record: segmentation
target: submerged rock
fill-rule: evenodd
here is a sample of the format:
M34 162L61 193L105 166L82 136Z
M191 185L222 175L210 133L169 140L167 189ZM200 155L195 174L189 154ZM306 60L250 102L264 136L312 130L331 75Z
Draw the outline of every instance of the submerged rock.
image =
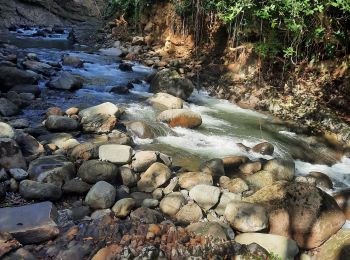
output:
M83 61L79 58L75 56L67 55L65 55L62 60L62 64L68 66L70 66L76 68L82 68L84 65Z
M274 146L271 144L267 142L263 142L265 143L262 143L255 145L252 149L253 152L259 153L263 155L272 155L274 151Z
M178 126L186 128L194 128L199 127L202 123L202 119L200 115L199 114L186 109L173 109L169 110L165 110L156 118L160 121L168 124L169 126L174 127Z
M149 125L142 121L133 121L135 122L127 123L126 126L128 130L129 131L136 136L142 139L152 139L154 138L154 134L152 129Z
M5 208L0 209L0 232L7 232L14 236L17 240L23 244L34 244L44 242L51 239L55 238L59 234L59 230L55 222L57 214L57 210L51 202L44 202L40 203L22 206L21 207Z

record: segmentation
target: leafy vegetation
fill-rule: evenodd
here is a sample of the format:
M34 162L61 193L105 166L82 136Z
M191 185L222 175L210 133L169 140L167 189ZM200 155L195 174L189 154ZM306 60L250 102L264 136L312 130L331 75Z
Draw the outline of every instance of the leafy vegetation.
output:
M168 0L174 3L176 13L186 20L187 26L197 33L203 31L198 26L209 22L208 16L214 16L227 26L230 36L230 44L234 47L239 45L246 41L255 41L255 50L264 57L281 57L295 63L305 58L318 60L348 54L350 50L350 0L344 0ZM132 15L136 22L145 8L158 1L144 0L111 0L112 5L117 9Z

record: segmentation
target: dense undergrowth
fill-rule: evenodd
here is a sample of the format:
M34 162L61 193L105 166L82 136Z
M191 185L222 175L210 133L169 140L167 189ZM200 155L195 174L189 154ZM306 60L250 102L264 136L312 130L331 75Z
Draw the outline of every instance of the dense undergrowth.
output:
M107 14L118 12L126 14L126 17L133 17L133 23L137 23L143 13L149 9L152 5L158 2L172 2L175 8L175 12L186 22L186 26L196 35L197 45L203 41L203 27L207 27L214 21L218 20L225 25L230 35L229 44L232 48L238 46L245 42L253 42L255 46L255 51L263 57L281 58L295 64L305 59L317 61L347 55L350 50L350 0L229 0L160 0L156 1L146 0L111 0Z

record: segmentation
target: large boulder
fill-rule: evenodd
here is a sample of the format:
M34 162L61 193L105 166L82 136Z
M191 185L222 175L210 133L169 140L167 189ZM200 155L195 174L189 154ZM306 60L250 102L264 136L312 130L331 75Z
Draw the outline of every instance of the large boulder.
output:
M67 55L65 55L62 59L62 64L66 66L70 66L76 68L82 68L84 65L83 61L79 58L75 56Z
M188 173L183 173L179 175L179 184L181 188L185 189L190 190L197 185L201 184L208 185L213 185L213 178L211 175L200 172L186 172Z
M127 130L133 134L134 135L142 139L150 139L154 138L154 134L152 129L149 125L142 121L135 121L126 124Z
M25 159L18 144L12 139L8 138L0 138L0 167L9 169L12 168L19 168L26 169L27 167Z
M99 147L99 158L103 161L107 161L121 165L129 163L131 160L132 153L132 149L130 146L113 144L109 144L107 145L103 145Z
M194 200L200 207L207 211L208 210L214 207L219 201L220 193L221 195L220 190L218 187L200 184L201 185L197 185L190 190L189 194L190 198Z
M0 116L3 116L8 117L16 115L20 113L20 110L17 105L12 102L9 100L5 98L0 98Z
M59 230L55 222L57 215L57 211L54 205L50 202L43 202L41 203L32 204L19 207L9 207L0 209L0 232L8 232L20 242L23 244L34 244L44 242L54 238L59 234ZM16 260L21 258L12 258ZM24 258L28 260L32 258Z
M99 181L92 187L88 193L85 198L85 204L94 209L104 209L112 207L115 201L116 195L116 189L110 184L104 181Z
M48 130L53 131L61 132L68 131L72 131L77 130L78 126L79 128L79 123L75 120L72 118L64 116L62 116L52 115L48 117L45 122L45 126Z
M0 66L0 81L1 83L0 90L4 92L8 91L8 90L14 86L24 84L36 84L39 80L39 75L33 72L21 70L15 67L5 66Z
M183 99L187 99L192 93L194 89L194 87L192 83L189 79L183 78L174 70L165 69L158 72L153 78L150 85L150 89L152 93L164 92Z
M144 174L141 175L141 178L137 184L138 190L141 191L148 192L152 192L157 188L163 185L169 180L171 176L171 172L169 168L165 165L161 163L156 162L151 165Z
M227 220L230 224L232 228L241 232L255 232L263 230L268 227L268 217L267 212L264 207L256 204L239 201L232 201L227 204L224 215Z
M199 127L202 123L202 119L200 115L200 114L191 111L187 109L172 109L170 110L166 110L164 111L157 117L158 121L166 123L170 126L173 127L178 127L176 126L187 128L194 128Z
M117 183L119 175L118 167L115 165L111 163L97 160L91 160L83 162L78 171L78 177L79 177L84 181L91 184L94 184L99 181L104 181L112 183Z
M49 65L48 64L33 60L27 60L22 63L22 64L24 67L24 68L35 72L41 74L48 76L53 72L53 68Z
M99 114L110 115L112 115L118 117L121 112L121 110L115 105L109 102L108 102L95 106L91 107L81 110L78 114L81 118L88 117Z
M113 130L117 122L117 118L113 115L103 114L94 114L94 115L83 117L81 121L83 132L88 133L97 133L95 134L109 133Z
M30 179L40 182L50 183L60 187L63 183L72 179L75 177L76 171L74 164L65 157L61 155L53 155L51 156L47 156L41 157L35 160L30 163L28 171Z
M47 85L48 85L49 88L65 90L74 90L79 89L81 88L83 84L81 79L73 75L68 72L63 71L56 77L50 80Z
M173 96L167 93L158 93L148 99L148 102L155 108L161 110L178 109L182 109L183 107L183 103L182 99Z
M340 229L345 222L345 217L342 211L339 207L334 199L324 192L314 186L304 183L296 183L292 182L278 181L271 185L262 188L251 196L244 198L245 202L256 203L260 204L266 208L269 214L269 219L270 233L289 237L295 240L301 248L309 249L314 248L319 246Z
M282 236L274 235L270 234L256 233L246 233L240 234L234 240L239 243L244 245L248 245L254 243L258 244L264 248L270 253L273 253L279 259L291 260L295 259L295 258L299 251L298 247L295 241ZM329 259L328 257L323 259Z
M24 180L20 182L19 189L20 194L26 199L30 200L34 199L35 200L48 200L53 201L57 200L61 198L62 194L61 188L55 185L48 183L42 183L34 181L28 180Z

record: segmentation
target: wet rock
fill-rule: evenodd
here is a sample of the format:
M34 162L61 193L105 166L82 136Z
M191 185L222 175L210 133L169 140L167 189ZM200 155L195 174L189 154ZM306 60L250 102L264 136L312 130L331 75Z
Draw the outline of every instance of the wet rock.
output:
M132 212L131 212L130 216L131 220L146 224L155 224L160 222L161 215L156 211L148 208L142 207L141 207Z
M60 109L62 108L56 107L51 107L49 108L48 108L45 115L46 115L46 119L47 118L51 116L63 116L64 114L62 110Z
M264 187L272 184L276 181L277 181L275 174L272 173L268 171L260 171L256 173L248 176L244 179L247 184L249 185L250 189L257 190L258 190Z
M350 220L350 189L346 189L346 190L341 191L333 195L333 197L336 201L340 208L343 212L344 213L347 220Z
M252 150L254 152L259 153L263 155L272 155L274 151L274 146L271 144L267 142L263 142L263 143L258 144L253 147Z
M37 136L38 141L39 141L44 144L54 144L58 147L61 148L66 141L70 139L74 138L74 136L75 132L71 133L51 133L45 132L45 134L39 134L38 138Z
M29 177L32 180L42 182L55 184L57 186L61 187L62 184L74 178L76 174L76 170L74 165L72 162L68 161L66 157L59 155L55 155L51 156L47 156L41 157L31 162L28 169Z
M5 208L0 209L0 228L1 232L7 232L14 236L17 240L23 244L32 244L44 242L51 239L55 238L59 234L59 230L55 222L57 212L54 206L51 202L43 202L40 203L22 206L21 207Z
M155 189L152 193L152 197L155 199L160 200L162 199L164 194L163 195L163 190L162 188L159 188Z
M20 110L17 105L16 105L12 102L9 100L5 98L0 98L0 116L8 117L16 115L20 113Z
M3 122L0 122L0 138L8 138L13 139L15 136L15 132L14 130L10 125Z
M223 228L219 223L215 222L197 222L199 223L194 223L186 227L186 230L191 233L193 233L200 236L208 237L214 241L225 241L227 240L227 236Z
M1 169L0 172L0 182L6 181L10 179L10 177L7 173L5 169Z
M79 89L81 88L83 84L81 80L77 77L73 75L68 72L63 71L58 74L58 76L50 80L47 85L48 85L49 88L65 90L74 90Z
M169 167L169 165L170 167L172 162L171 157L168 156L164 154L154 151L139 151L133 156L132 163L132 167L134 171L138 172L142 172L147 170L152 164L156 162L160 162L164 164Z
M199 127L202 123L202 119L200 115L196 113L186 109L173 109L169 110L166 110L161 113L156 119L160 121L166 123L170 126L173 127L178 127L176 126L187 128L194 128Z
M114 205L112 208L112 210L115 214L116 217L121 218L127 217L130 214L131 210L135 208L136 206L136 201L132 198L123 198L125 199L118 200Z
M129 146L123 145L110 144L106 145L103 145L99 147L99 158L103 161L108 161L114 163L123 165L129 163L131 160L132 152L132 148Z
M148 102L155 108L161 110L178 109L182 109L183 107L183 103L182 99L178 98L166 93L158 93L148 99Z
M84 65L83 61L79 58L75 56L67 55L65 55L62 60L62 64L66 66L70 66L76 68L83 68L84 66Z
M122 51L118 48L104 48L106 49L101 49L99 50L102 55L111 56L113 56L118 57L122 55Z
M274 174L276 180L284 180L289 181L293 180L295 173L295 163L292 161L283 160L279 159L272 159L274 160L270 160L263 166L263 170L268 171Z
M69 151L69 157L72 161L83 160L95 159L98 158L98 146L92 143L86 142L87 143L79 144Z
M44 149L43 145L38 142L34 137L26 133L17 131L16 134L16 138L15 136L16 141L21 148L23 156L24 156L28 159L33 159L40 155L44 153Z
M181 188L185 189L190 190L197 185L201 184L208 185L213 185L213 179L211 175L205 174L201 172L186 172L188 173L183 173L179 175L179 184Z
M18 94L25 93L33 94L36 98L37 97L41 94L41 91L38 85L27 85L21 84L23 85L17 85L11 88L10 91L12 91L18 93Z
M261 162L257 161L258 162L245 163L240 166L239 169L242 174L247 176L255 173L261 170L262 166Z
M85 204L94 209L104 209L109 208L114 204L116 195L116 189L110 184L104 181L99 181L92 187L88 193L85 198Z
M96 115L89 116L82 118L81 123L83 131L83 132L88 133L95 133L99 134L106 133L110 133L114 128L117 122L117 120L115 116L106 114L94 114Z
M0 183L0 201L1 201L6 197L7 185L4 183Z
M190 190L189 195L199 206L205 210L208 210L214 207L219 201L220 194L220 190L218 187L200 184L201 185L197 185Z
M24 68L46 76L52 75L50 74L53 72L53 68L49 65L48 64L33 60L27 60L22 63L22 64L24 67Z
M16 119L9 121L9 123L13 128L20 129L28 128L29 126L30 125L28 120L24 118L20 119Z
M2 83L0 89L1 91L5 92L17 85L28 84L35 84L37 83L39 79L39 75L33 72L21 70L15 67L5 66L0 66L0 82Z
M24 180L20 182L19 189L20 194L26 199L30 200L34 199L35 200L47 200L54 201L59 199L62 195L62 193L61 188L49 183L42 183L30 180Z
M83 162L83 163L80 167L77 175L84 181L91 184L95 184L97 182L101 181L105 181L111 183L115 183L120 182L118 167L115 165L111 163L97 160L90 160Z
M187 224L199 222L203 217L203 214L201 209L197 204L193 202L189 202L189 203L185 205L177 212L176 216L176 220L181 223L183 224Z
M92 213L91 215L91 219L96 220L98 220L111 215L112 211L108 208L108 209L97 210Z
M169 194L162 199L160 203L160 209L162 213L169 216L174 217L181 208L185 203L186 201L183 195L179 192L174 192Z
M63 192L64 194L73 195L86 195L89 190L93 186L81 180L77 179L73 179L64 183L64 184L62 187Z
M219 203L217 205L214 210L219 215L223 216L225 213L226 208L228 204L232 201L239 201L242 199L242 195L241 194L237 194L225 191L221 195Z
M218 180L220 177L221 176L225 175L225 173L223 161L222 159L212 159L201 164L200 167L201 172L205 173L203 174L208 174L212 176L213 176L213 178Z
M350 230L348 229L341 229L334 235L322 245L320 246L316 255L315 259L320 260L324 259L335 260L345 259L349 258L350 254Z
M239 178L230 179L230 178L226 176L221 176L219 182L221 187L228 190L233 193L241 193L246 191L250 189L249 188L247 184L243 179Z
M127 123L126 126L128 130L129 131L134 135L142 139L150 139L154 138L154 134L152 129L149 125L144 122L140 121L134 121L136 122Z
M138 180L137 176L133 171L132 169L127 166L123 166L119 168L119 169L121 180L123 184L124 185L128 187L133 187L137 185L137 180Z
M28 178L29 175L28 174L25 170L18 168L13 168L9 170L9 173L15 180L20 181L25 179Z
M62 131L60 132L69 131L73 131L78 129L79 125L79 123L75 120L69 117L61 116L56 116L52 115L47 118L45 122L45 127L50 131Z
M13 252L12 252L4 257L3 260L19 260L17 259L26 260L37 260L37 259L32 253L27 250L23 248L19 248L19 249Z
M245 202L258 203L265 207L269 213L269 219L270 233L290 237L296 241L299 247L309 249L314 248L320 245L341 228L345 221L345 217L335 200L327 194L313 186L302 183L293 183L280 181L265 187L255 193L251 196L244 198Z
M264 207L257 204L254 204L241 201L232 201L227 204L224 215L227 220L230 224L232 228L241 232L255 232L263 230L268 227L268 216L267 212Z
M306 176L315 180L315 182L316 186L321 188L328 189L333 189L333 184L330 178L325 174L321 172L311 172Z
M141 175L141 178L137 184L138 190L146 192L152 192L157 188L161 186L170 179L171 175L171 172L169 168L165 165L161 163L156 162L151 165L144 174Z
M113 131L109 134L108 135L108 143L111 144L129 145L129 146L133 145L133 141L131 137L129 135L117 130L111 130Z
M21 151L19 146L18 145L14 140L7 138L0 138L0 167L7 168L7 169L14 168L19 168L26 169L27 167L26 162Z
M150 208L154 208L158 207L159 203L159 201L155 199L144 199L141 206L143 207Z
M133 71L132 66L133 68L133 65L128 63L120 63L118 67L120 71L121 69L121 71L128 72Z
M194 87L191 81L185 78L182 78L176 71L172 70L165 69L158 72L153 78L150 85L150 91L154 93L163 92L167 93L172 95L183 99L187 99L192 93L194 89Z
M66 116L67 115L70 116L77 115L79 112L79 108L73 107L69 108L65 111Z
M81 110L78 114L81 118L90 117L94 115L102 114L107 115L111 115L118 117L118 116L121 112L121 110L115 105L109 102L106 102L99 105L91 107Z
M238 235L234 240L239 243L244 245L248 245L254 243L258 244L264 248L269 252L282 259L295 259L295 258L299 251L299 249L295 241L282 236L274 235L270 234L254 233L246 233Z

